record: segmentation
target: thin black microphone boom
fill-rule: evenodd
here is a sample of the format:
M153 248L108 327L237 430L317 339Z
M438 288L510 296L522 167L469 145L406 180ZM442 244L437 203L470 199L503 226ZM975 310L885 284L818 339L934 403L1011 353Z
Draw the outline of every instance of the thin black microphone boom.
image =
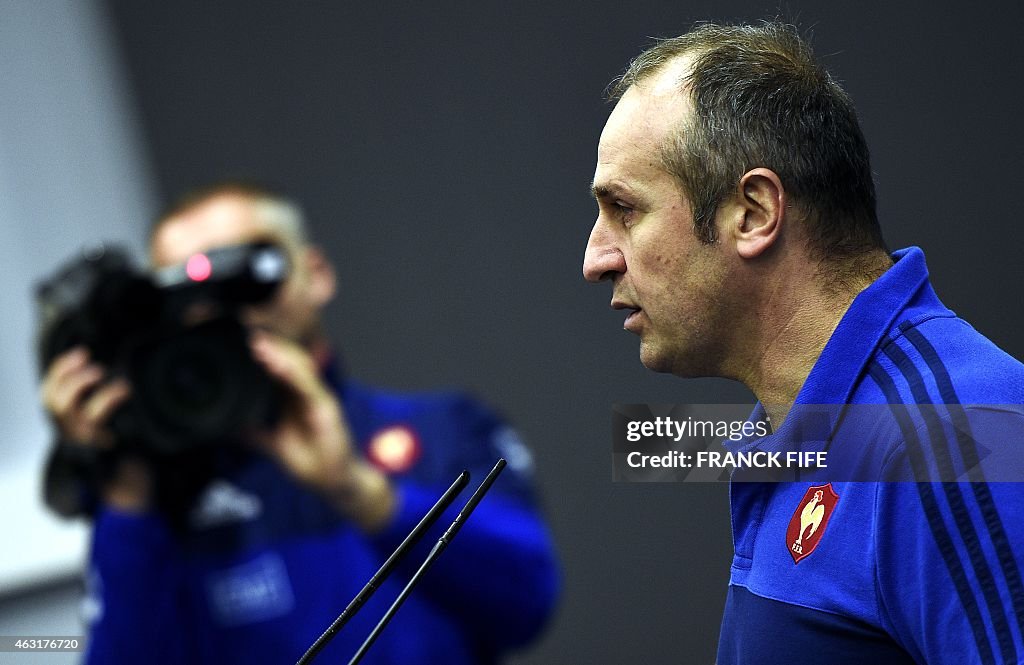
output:
M339 616L309 648L303 656L297 661L297 665L308 665L313 659L341 629L359 610L411 549L433 525L442 514L467 485L470 477L469 471L464 470L397 548L359 593L352 600Z
M456 518L446 531L439 539L419 568L413 576L349 663L349 665L357 665L398 610L427 570L445 549L464 524L477 505L506 465L506 461L500 457L495 465L465 505Z

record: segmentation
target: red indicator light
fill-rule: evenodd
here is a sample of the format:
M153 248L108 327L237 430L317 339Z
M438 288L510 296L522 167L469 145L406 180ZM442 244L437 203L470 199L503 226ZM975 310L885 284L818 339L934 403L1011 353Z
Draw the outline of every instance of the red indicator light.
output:
M202 254L195 254L187 260L185 268L187 276L192 280L198 282L203 281L209 278L212 272L212 267L210 261L206 255Z

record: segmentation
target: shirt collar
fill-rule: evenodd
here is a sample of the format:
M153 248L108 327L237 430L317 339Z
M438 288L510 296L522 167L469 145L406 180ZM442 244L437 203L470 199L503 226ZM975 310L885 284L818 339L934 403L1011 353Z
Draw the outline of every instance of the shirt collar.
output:
M920 295L938 302L928 282L928 272L923 251L915 246L895 251L891 256L894 262L887 271L857 295L839 322L796 397L795 405L841 405L849 402L867 365L901 314ZM782 437L769 436L779 442L787 438L786 432L795 426L799 418L787 417L781 428L772 434L783 434ZM767 414L759 401L748 419L752 423L765 419ZM763 440L750 439L727 445L727 449L738 450Z
M894 264L872 284L858 294L840 321L804 383L795 400L795 404L844 404L848 402L866 366L900 314L923 288L930 290L928 283L928 272L923 251L916 246L893 252Z

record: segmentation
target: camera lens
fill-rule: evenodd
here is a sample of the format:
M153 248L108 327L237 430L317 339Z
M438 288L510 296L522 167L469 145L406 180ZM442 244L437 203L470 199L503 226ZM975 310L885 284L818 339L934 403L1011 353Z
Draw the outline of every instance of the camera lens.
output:
M154 387L159 395L158 400L166 405L168 412L192 419L224 402L228 370L208 345L193 337L166 349L155 359L155 371L159 376Z
M134 393L145 438L157 449L171 453L205 444L228 441L238 436L242 427L253 424L254 414L265 411L271 389L270 380L252 358L246 342L246 331L236 320L227 318L210 321L185 329L144 346L135 355L133 374Z

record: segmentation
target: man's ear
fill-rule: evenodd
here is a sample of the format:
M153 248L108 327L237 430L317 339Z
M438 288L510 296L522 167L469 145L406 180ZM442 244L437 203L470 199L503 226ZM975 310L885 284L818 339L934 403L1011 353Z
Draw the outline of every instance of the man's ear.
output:
M777 174L766 168L755 168L744 174L738 184L731 227L738 254L745 259L753 259L762 255L777 242L780 236L786 208L786 193Z
M335 295L337 286L336 272L332 264L320 248L315 246L307 246L305 250L306 267L309 272L309 284L310 296L317 306L322 306L329 302Z

